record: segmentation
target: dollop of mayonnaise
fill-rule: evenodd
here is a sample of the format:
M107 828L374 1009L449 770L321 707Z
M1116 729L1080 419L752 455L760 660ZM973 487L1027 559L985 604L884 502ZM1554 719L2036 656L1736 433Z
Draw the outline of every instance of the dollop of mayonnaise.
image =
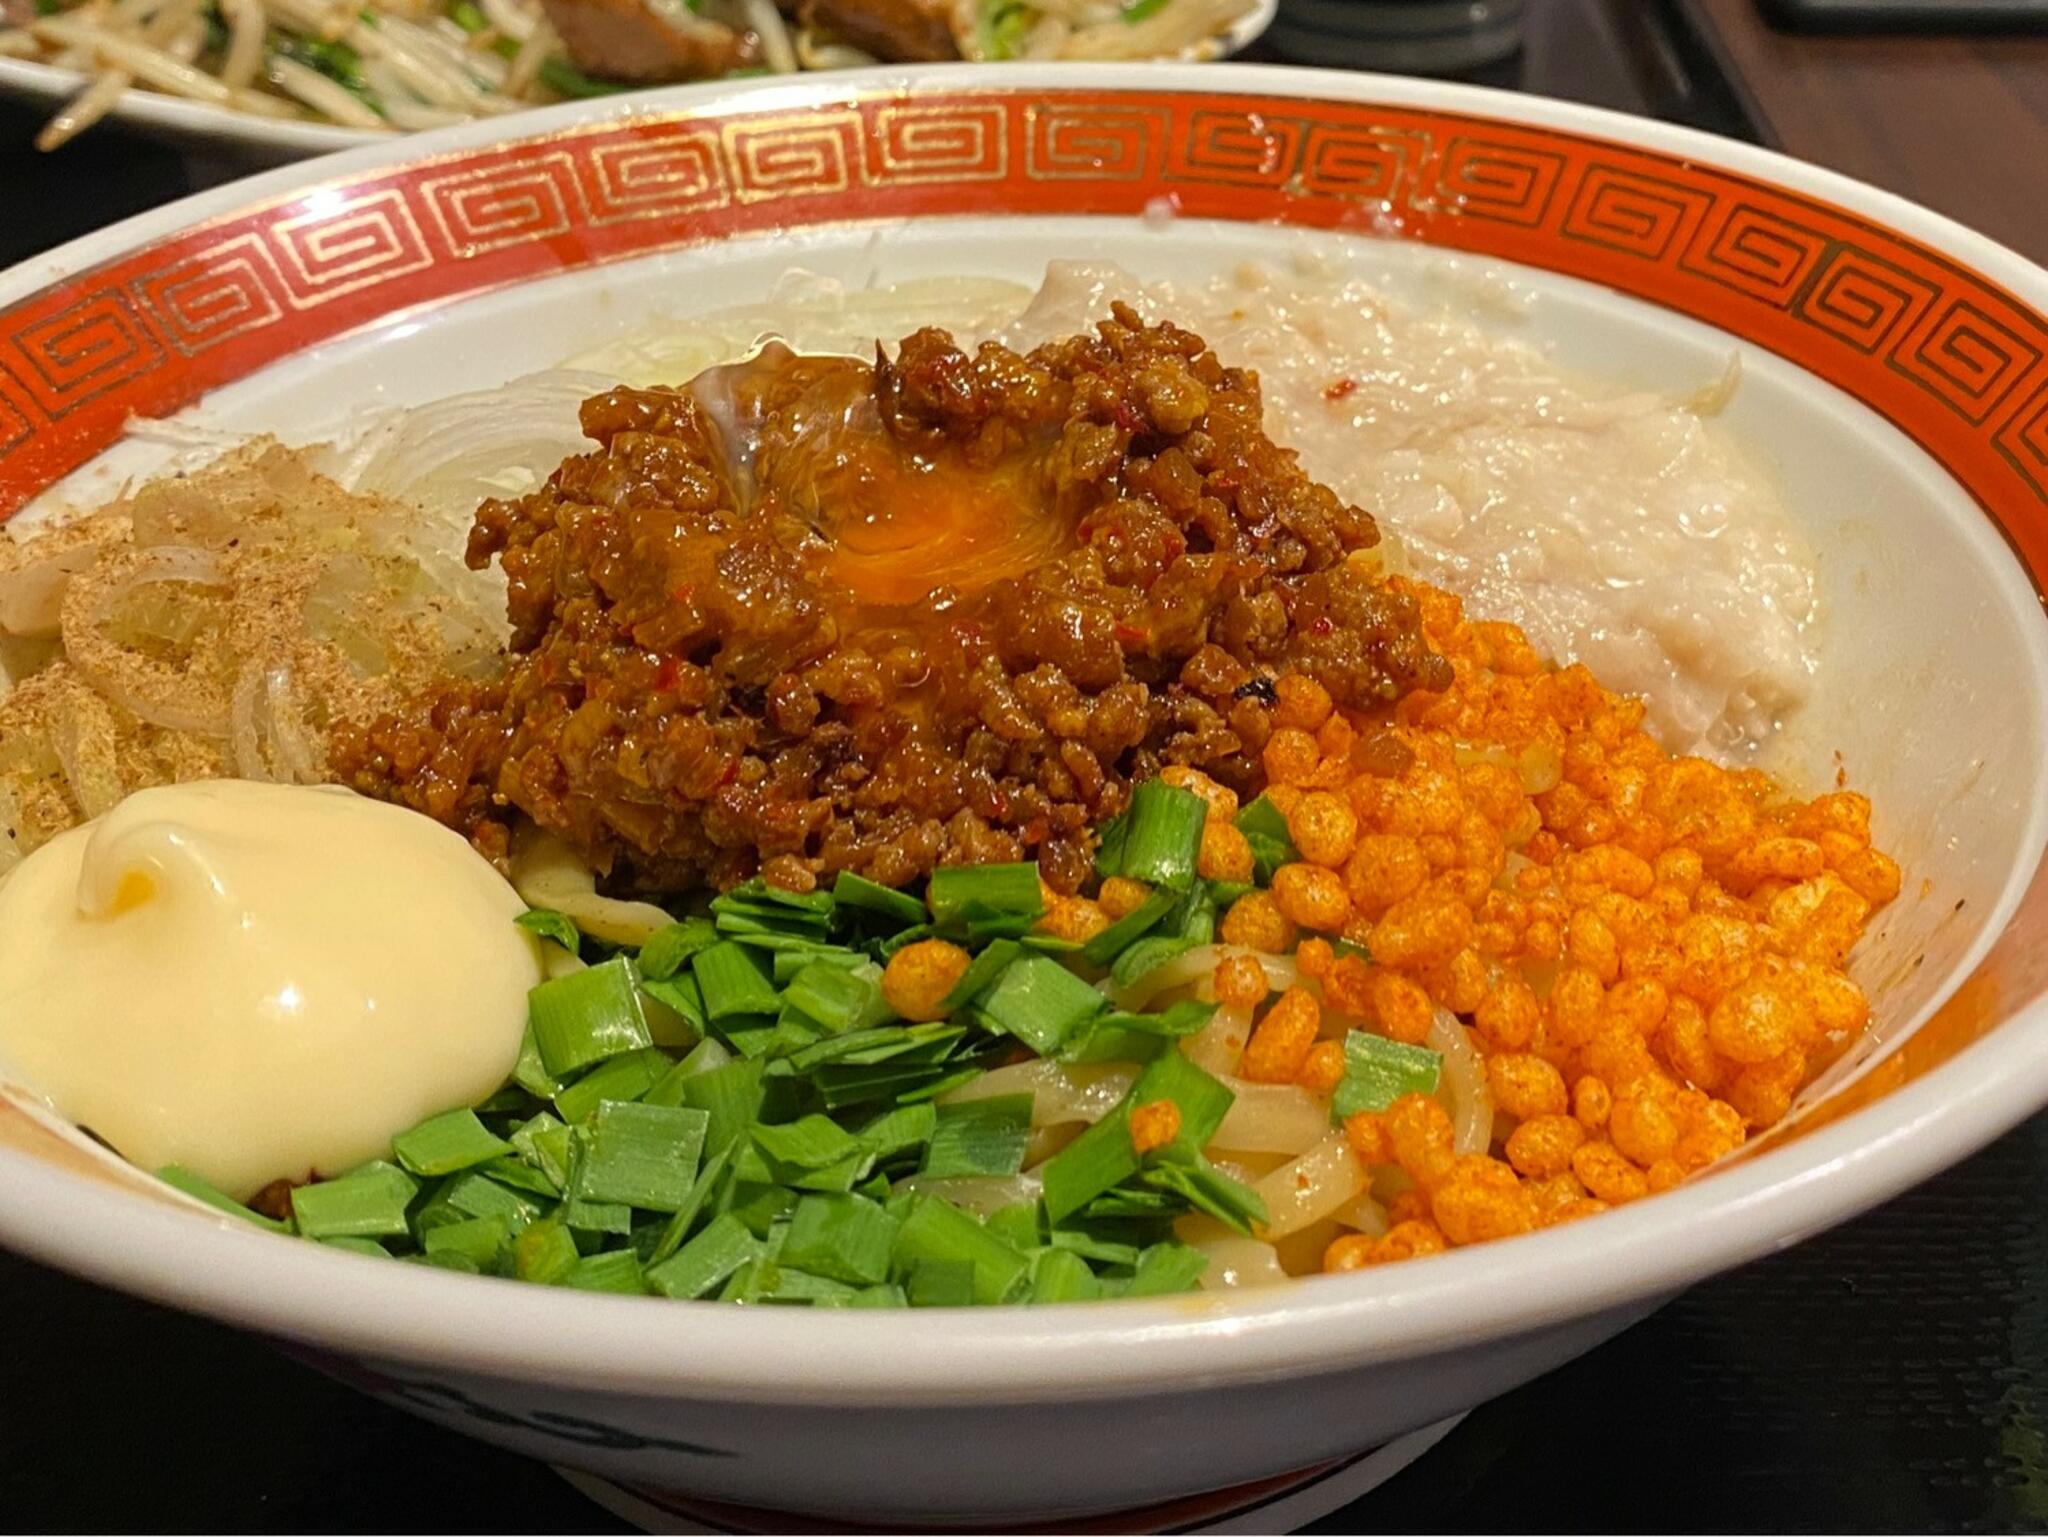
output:
M41 846L0 882L0 1069L146 1170L177 1162L239 1198L278 1178L337 1173L388 1151L391 1138L429 1115L484 1099L506 1080L518 1056L530 990L541 978L538 944L513 922L525 906L496 871L457 834L421 815L336 788L211 781L139 790L104 815Z

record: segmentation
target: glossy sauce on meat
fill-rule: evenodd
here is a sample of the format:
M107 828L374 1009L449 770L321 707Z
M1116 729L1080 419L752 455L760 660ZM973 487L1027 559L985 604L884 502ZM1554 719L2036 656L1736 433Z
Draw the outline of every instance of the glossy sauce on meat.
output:
M664 891L739 880L761 868L790 884L845 868L897 885L943 862L1036 857L1052 884L1070 890L1087 871L1091 826L1121 808L1134 781L1173 761L1246 783L1270 727L1258 679L1287 666L1314 674L1342 701L1363 706L1449 682L1449 667L1425 646L1413 606L1377 580L1372 518L1308 479L1262 432L1256 377L1222 365L1195 335L1118 310L1112 322L1023 356L989 343L969 355L936 329L908 337L893 360L798 355L776 345L676 389L616 389L585 403L582 425L599 447L569 460L534 494L481 507L470 541L471 563L503 562L514 650L505 678L489 685L451 679L390 716L338 728L332 759L353 784L437 815L499 851L515 812L566 839L620 886Z

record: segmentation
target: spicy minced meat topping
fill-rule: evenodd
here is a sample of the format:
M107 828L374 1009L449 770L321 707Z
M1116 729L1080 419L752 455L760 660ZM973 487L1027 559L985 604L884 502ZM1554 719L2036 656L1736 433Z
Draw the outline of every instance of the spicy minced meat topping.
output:
M469 540L473 567L498 558L508 579L511 659L499 680L446 679L381 718L336 727L331 760L344 781L426 811L501 853L516 812L572 844L619 887L668 891L765 872L791 886L842 868L898 885L941 863L1035 858L1055 888L1074 890L1088 871L1093 826L1124 807L1131 785L1170 764L1197 765L1225 783L1252 784L1270 728L1271 676L1284 669L1312 675L1339 703L1361 707L1448 685L1450 668L1425 642L1415 601L1379 578L1373 518L1309 479L1263 431L1257 375L1223 365L1196 335L1118 307L1097 330L1020 354L990 342L969 354L936 328L910 335L893 360L799 355L776 345L678 388L617 388L585 402L581 424L596 444L522 499L484 503Z

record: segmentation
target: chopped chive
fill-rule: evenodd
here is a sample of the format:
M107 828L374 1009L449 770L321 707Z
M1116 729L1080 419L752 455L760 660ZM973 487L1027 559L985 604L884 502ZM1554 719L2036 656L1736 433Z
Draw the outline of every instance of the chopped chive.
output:
M889 1276L892 1249L900 1224L879 1205L852 1194L806 1194L796 1202L779 1256L779 1263L850 1285L878 1284Z
M518 1087L538 1099L551 1100L563 1085L548 1072L542 1061L530 1021L522 1039L521 1050L513 1071L513 1080Z
M923 1258L912 1262L906 1276L905 1289L907 1304L913 1307L945 1306L950 1307L971 1306L976 1300L976 1270L973 1262L963 1259Z
M1178 936L1148 935L1131 944L1114 957L1110 975L1118 989L1128 989L1148 973L1196 945L1196 940Z
M632 1208L624 1203L604 1202L577 1199L573 1194L565 1201L562 1210L563 1221L574 1231L586 1234L619 1236L631 1235L632 1227Z
M838 906L873 913L896 922L901 926L920 925L926 921L927 913L923 904L910 895L873 882L849 871L840 871L835 879L832 894Z
M1235 1097L1228 1088L1174 1050L1155 1057L1141 1072L1125 1099L1110 1113L1044 1164L1041 1172L1043 1196L1050 1221L1057 1223L1138 1172L1141 1162L1130 1139L1129 1114L1133 1106L1170 1098L1181 1113L1181 1131L1174 1145L1196 1152L1208 1142Z
M580 932L573 920L558 911L535 908L519 914L514 920L516 925L540 938L556 944L573 957L579 953L581 941Z
M457 1252L445 1252L431 1253L424 1251L401 1256L402 1262L422 1265L469 1275L481 1275L481 1268L468 1255Z
M580 1256L573 1237L559 1216L531 1223L512 1242L512 1274L522 1281L536 1281L542 1285L554 1285L569 1273Z
M861 1146L876 1163L884 1163L905 1153L923 1148L932 1138L941 1113L932 1105L923 1103L897 1107L883 1113L867 1123L856 1135Z
M1184 889L1194 881L1201 838L1208 811L1207 803L1193 792L1154 777L1138 785L1133 794L1121 861L1123 876L1157 886Z
M773 1268L773 1281L762 1293L761 1300L766 1303L786 1305L806 1305L822 1307L842 1307L847 1305L857 1289L852 1285L778 1262Z
M701 917L692 917L670 924L651 935L638 951L636 963L643 980L665 981L672 977L696 954L718 940L718 932L714 923Z
M1042 1207L1036 1200L1009 1205L990 1213L984 1220L984 1226L992 1234L1022 1252L1029 1252L1039 1247L1042 1241Z
M758 1237L764 1238L774 1230L777 1224L785 1221L800 1197L797 1191L780 1185L746 1182L739 1172L740 1153L736 1151L728 1213L738 1219Z
M1069 1252L1096 1263L1115 1266L1135 1266L1142 1252L1139 1245L1102 1237L1089 1231L1070 1228L1054 1228L1049 1241L1052 1247Z
M1131 813L1126 809L1103 824L1098 833L1098 843L1094 866L1099 879L1109 879L1124 874L1123 861Z
M495 1159L511 1150L511 1145L488 1131L473 1111L463 1107L432 1117L393 1139L392 1150L400 1164L415 1175L440 1176Z
M855 1291L846 1298L842 1305L851 1308L899 1308L908 1306L908 1299L902 1287L892 1284L864 1287Z
M1276 868L1298 858L1284 815L1272 801L1262 794L1240 810L1235 822L1237 828L1245 837L1254 855L1256 877L1259 884L1269 883Z
M708 1209L722 1186L733 1155L732 1145L728 1145L705 1159L686 1199L659 1231L648 1257L650 1263L658 1263L674 1254L688 1235L698 1216Z
M1002 1303L1027 1272L1029 1263L1025 1256L990 1232L971 1216L938 1197L922 1194L911 1206L898 1231L894 1248L894 1262L898 1270L911 1274L911 1296L914 1304L917 1296L916 1268L929 1261L962 1262L971 1268L971 1301L987 1304Z
M660 1294L673 1298L695 1298L705 1296L760 1253L759 1242L740 1220L728 1213L718 1217L668 1259L646 1270L645 1283Z
M1227 910L1237 899L1257 888L1253 882L1245 882L1211 880L1206 885L1212 904L1217 910Z
M1430 1050L1389 1040L1364 1030L1352 1030L1345 1038L1346 1073L1334 1092L1331 1105L1332 1122L1338 1124L1356 1113L1384 1111L1407 1093L1435 1093L1440 1078L1441 1054Z
M1133 1017L1120 1012L1100 1016L1076 1037L1068 1041L1059 1053L1058 1060L1070 1063L1089 1063L1114 1061L1147 1062L1166 1048L1168 1037L1156 1031L1127 1028L1118 1022Z
M556 1077L607 1058L651 1045L651 1038L640 1003L637 974L629 957L621 957L541 983L529 995L529 1015L541 1062L548 1074Z
M1144 1012L1112 1011L1103 1015L1097 1023L1099 1028L1145 1033L1171 1038L1177 1038L1193 1034L1205 1026L1214 1015L1217 1004L1193 998L1182 998L1164 1009Z
M514 1132L512 1140L533 1167L545 1175L558 1190L566 1188L571 1170L572 1148L571 1129L551 1115L543 1114L537 1116Z
M987 938L1025 933L1044 911L1036 863L1020 863L940 866L932 872L926 893L934 924L942 929L980 928Z
M1265 1202L1254 1189L1216 1169L1203 1154L1194 1151L1163 1160L1143 1172L1143 1180L1154 1188L1180 1195L1192 1208L1206 1213L1239 1232L1250 1235L1253 1224L1265 1222L1268 1214Z
M459 1222L438 1226L423 1234L422 1246L427 1254L457 1253L465 1255L482 1270L489 1270L494 1266L509 1241L510 1229L508 1220L502 1214L472 1218Z
M931 1177L1010 1175L1021 1170L1030 1134L1033 1098L1029 1093L988 1098L940 1107L919 1173Z
M829 1031L836 1033L876 1028L895 1016L880 992L881 968L868 960L851 969L823 959L812 960L788 982L784 996L786 1002Z
M987 1023L1025 1044L1041 1057L1055 1054L1063 1042L1108 1006L1104 996L1057 962L1043 955L1026 955L1013 962L981 997L976 1006Z
M731 1146L760 1115L765 1097L764 1066L759 1062L735 1058L711 1069L677 1077L689 1064L688 1058L649 1093L647 1103L666 1102L662 1097L672 1086L678 1104L706 1113L707 1123L704 1144L707 1155L722 1152Z
M639 1099L674 1066L669 1056L658 1047L649 1047L608 1058L554 1096L555 1109L567 1124L582 1123L603 1101Z
M209 1206L268 1230L281 1233L291 1231L288 1224L269 1218L234 1200L191 1171L178 1164L170 1164L156 1171L158 1179Z
M751 949L725 939L698 952L692 962L692 970L703 998L707 1018L716 1023L741 1016L776 1013L781 1003L767 971Z
M392 1257L390 1251L375 1239L343 1235L323 1238L316 1241L327 1247L351 1253L377 1258L388 1259Z
M750 1130L755 1146L773 1162L793 1170L814 1171L833 1166L862 1153L861 1142L826 1116L811 1114L790 1123L777 1125L757 1124Z
M1131 1297L1168 1295L1193 1290L1208 1267L1208 1257L1198 1250L1177 1242L1163 1242L1149 1247L1140 1258L1124 1296Z
M1160 935L1185 940L1195 944L1208 944L1215 940L1217 907L1206 882L1196 882L1187 889L1173 911L1168 914L1156 932Z
M571 1187L574 1200L618 1204L650 1211L680 1211L691 1193L709 1121L705 1111L691 1108L655 1106L626 1101L606 1101L599 1105L587 1131L578 1130L578 1157Z
M542 1214L543 1205L490 1179L478 1171L472 1170L453 1176L438 1194L435 1201L446 1210L461 1217L503 1215L515 1233Z
M1078 1255L1062 1248L1047 1248L1038 1254L1033 1264L1030 1302L1035 1305L1094 1300L1102 1294L1100 1284L1089 1264Z
M698 983L690 973L682 972L663 979L642 979L641 990L643 997L651 999L658 1005L669 1010L700 1036L705 1032L709 1022Z
M1150 893L1139 906L1085 942L1080 949L1083 959L1093 966L1106 965L1129 946L1137 942L1174 909L1179 900L1179 894L1170 888L1162 887Z
M991 986L1023 951L1015 939L1002 938L993 942L975 956L952 990L942 1002L941 1008L948 1016L972 1002Z
M602 1252L579 1258L562 1277L562 1284L574 1289L635 1295L643 1294L646 1289L638 1256L629 1248Z
M420 1189L416 1181L397 1166L377 1160L332 1181L295 1188L290 1195L297 1231L309 1237L350 1236L403 1236L408 1233L407 1208Z
M563 1187L545 1171L516 1157L506 1156L475 1166L485 1176L496 1182L548 1201L562 1195Z

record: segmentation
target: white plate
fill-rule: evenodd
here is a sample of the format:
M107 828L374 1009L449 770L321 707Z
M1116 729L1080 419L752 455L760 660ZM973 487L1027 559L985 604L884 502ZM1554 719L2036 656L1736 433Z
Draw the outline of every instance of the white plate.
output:
M153 137L218 154L250 167L277 165L349 148L385 142L399 135L316 122L265 118L141 88L128 90L107 117ZM43 106L54 112L89 83L89 75L31 60L0 56L0 96ZM1268 30L1277 12L1278 0L1259 0L1217 40L1216 59L1227 59L1243 51Z

